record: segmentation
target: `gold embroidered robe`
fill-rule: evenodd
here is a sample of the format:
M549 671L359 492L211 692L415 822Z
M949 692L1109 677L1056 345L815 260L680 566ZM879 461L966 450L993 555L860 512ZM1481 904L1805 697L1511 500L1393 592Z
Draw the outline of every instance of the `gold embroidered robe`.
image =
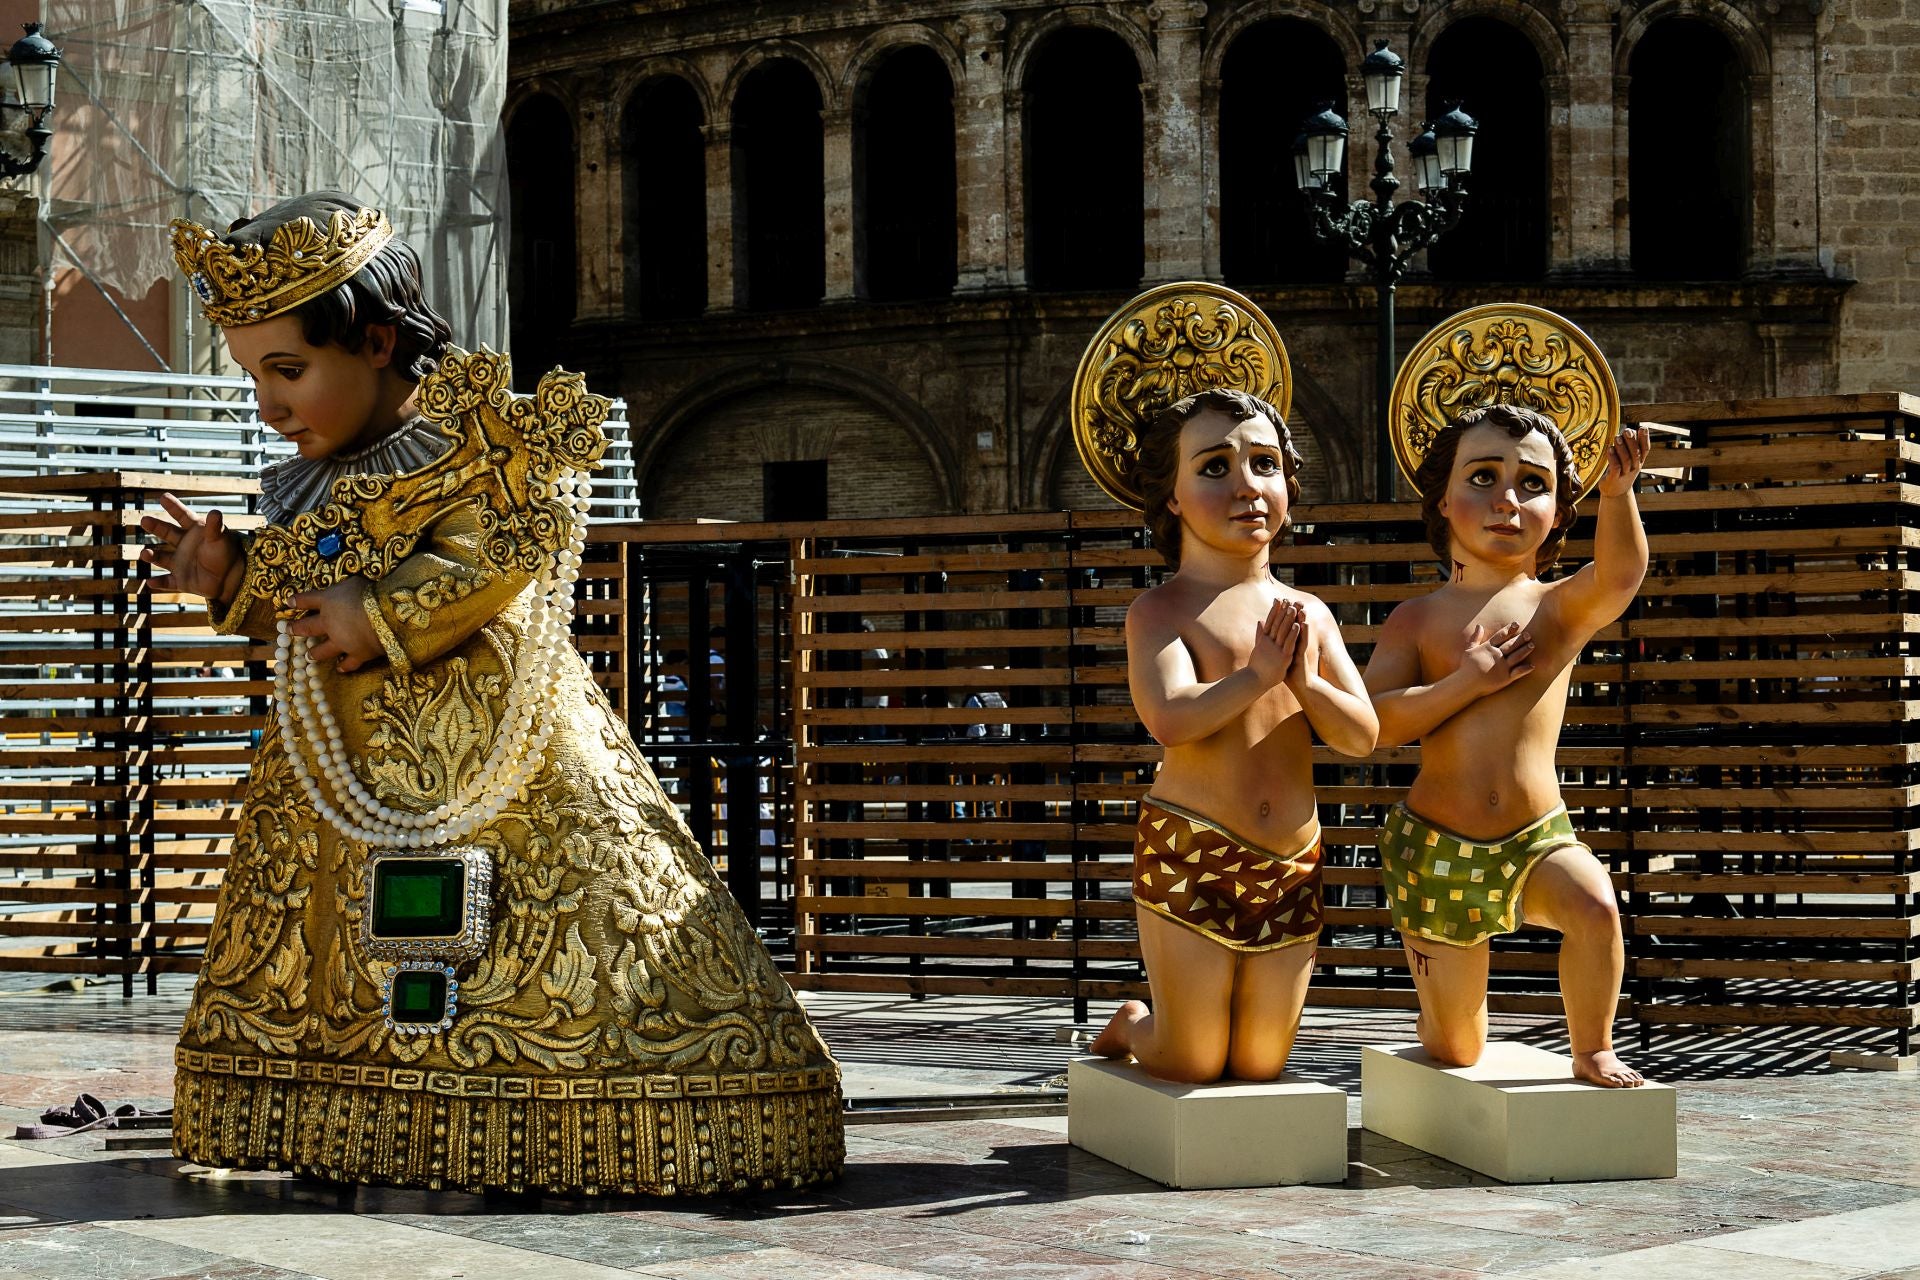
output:
M838 1067L577 654L567 651L548 696L556 729L529 793L468 839L492 857L491 933L483 955L458 966L458 1010L450 1028L427 1035L396 1033L382 1018L383 963L364 954L368 849L323 822L293 772L277 720L259 748L206 952L176 1055L175 1148L184 1159L219 1167L290 1170L350 1182L585 1193L687 1193L806 1185L836 1177L844 1157ZM532 597L527 577L493 571L479 556L476 520L458 507L362 597L388 659L351 675L326 674L327 695L356 771L375 798L401 811L429 812L477 769L492 743ZM265 638L273 634L273 604L247 587L215 628Z

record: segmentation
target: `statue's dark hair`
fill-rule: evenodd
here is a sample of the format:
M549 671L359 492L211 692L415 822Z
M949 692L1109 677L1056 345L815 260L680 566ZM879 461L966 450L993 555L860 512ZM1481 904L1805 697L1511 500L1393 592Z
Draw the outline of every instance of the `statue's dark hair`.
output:
M396 237L386 242L356 274L332 290L301 303L290 312L301 321L303 337L312 347L336 343L352 353L363 349L370 324L393 324L397 330L393 366L404 378L417 382L432 371L452 340L451 326L425 300L420 259L411 247ZM253 217L233 222L224 238L229 244L267 244L275 229L304 216L324 230L335 210L358 213L366 207L343 193L318 190L280 203Z
M1504 429L1512 440L1520 440L1537 431L1546 437L1555 457L1556 521L1536 556L1536 573L1543 573L1557 562L1576 516L1580 480L1569 446L1556 424L1540 412L1518 406L1498 404L1468 410L1437 433L1418 469L1414 483L1421 495L1422 511L1428 542L1445 563L1451 564L1451 533L1448 520L1438 509L1447 492L1461 439L1470 429L1483 424Z
M1263 415L1275 428L1278 436L1286 484L1289 512L1281 527L1291 523L1291 508L1298 502L1301 490L1299 476L1303 460L1292 443L1289 428L1280 412L1267 402L1240 390L1213 388L1191 395L1160 411L1146 431L1132 476L1135 491L1142 496L1144 516L1152 536L1152 542L1170 568L1179 568L1181 536L1180 518L1168 509L1180 463L1178 443L1184 425L1209 408L1223 413L1236 422Z

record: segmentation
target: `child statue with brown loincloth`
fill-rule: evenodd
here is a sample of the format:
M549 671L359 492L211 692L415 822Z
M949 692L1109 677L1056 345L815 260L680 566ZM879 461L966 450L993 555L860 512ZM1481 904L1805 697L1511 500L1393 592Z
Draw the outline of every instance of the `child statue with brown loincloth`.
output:
M1153 1076L1176 1081L1271 1080L1282 1074L1297 1032L1322 919L1319 827L1311 773L1314 735L1344 755L1364 756L1373 750L1377 722L1332 614L1321 601L1274 578L1271 551L1300 495L1300 460L1279 409L1243 391L1215 389L1187 397L1163 411L1145 432L1134 477L1154 542L1174 574L1133 601L1126 618L1129 685L1136 713L1166 753L1139 816L1132 880L1140 942L1153 1002L1127 1001L1091 1045L1093 1054L1134 1058Z

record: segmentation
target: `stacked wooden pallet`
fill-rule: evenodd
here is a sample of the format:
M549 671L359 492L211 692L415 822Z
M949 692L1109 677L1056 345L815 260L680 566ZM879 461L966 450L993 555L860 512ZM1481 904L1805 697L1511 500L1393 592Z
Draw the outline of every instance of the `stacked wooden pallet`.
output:
M199 506L221 505L240 528L250 480L95 471L75 475L0 478L0 671L0 905L0 968L121 975L129 991L135 974L196 969L268 690L262 646L212 634L196 601L146 591L138 520L168 490Z
M1642 1023L1804 1023L1890 1029L1905 1053L1920 1018L1920 880L1915 682L1920 492L1920 398L1885 395L1763 402L1641 406L1638 416L1687 426L1692 435L1685 488L1644 501L1656 560L1626 630L1624 768L1629 794L1634 936L1629 943Z

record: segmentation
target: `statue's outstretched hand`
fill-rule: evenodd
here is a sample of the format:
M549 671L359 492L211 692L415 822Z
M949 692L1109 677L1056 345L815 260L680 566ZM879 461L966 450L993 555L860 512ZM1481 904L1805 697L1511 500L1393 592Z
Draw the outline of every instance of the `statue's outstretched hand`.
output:
M1647 431L1624 426L1609 448L1607 468L1598 485L1602 497L1617 497L1632 491L1650 452L1651 434Z
M142 550L140 558L167 572L167 576L151 580L148 590L185 592L198 595L217 605L229 604L238 593L244 574L244 556L239 535L225 529L222 513L216 508L202 518L171 494L161 494L159 501L172 520L150 515L141 518L141 530L158 540Z

